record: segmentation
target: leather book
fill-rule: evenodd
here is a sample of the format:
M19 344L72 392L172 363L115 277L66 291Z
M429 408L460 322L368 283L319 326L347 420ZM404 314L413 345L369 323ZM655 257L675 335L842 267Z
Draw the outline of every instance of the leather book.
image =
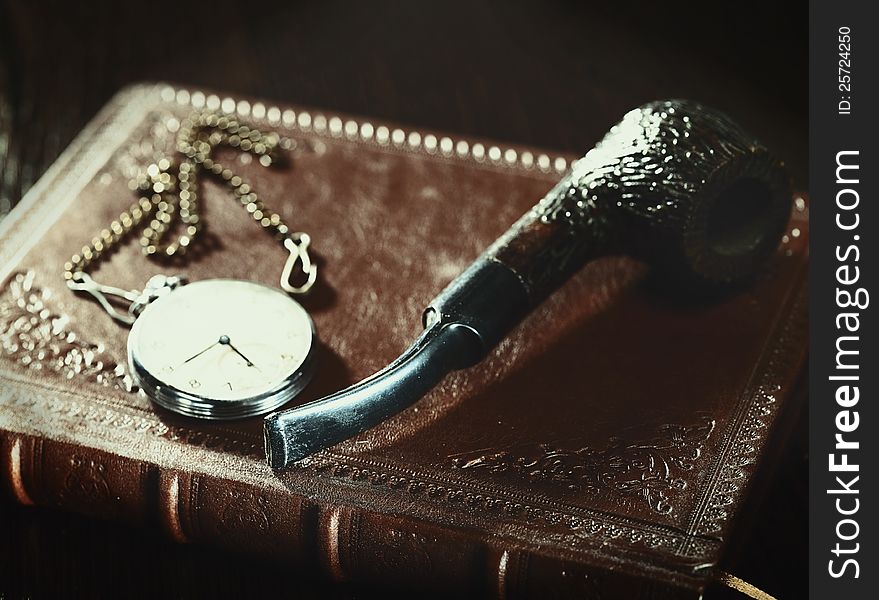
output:
M309 232L319 268L318 285L302 303L312 315L320 342L316 377L294 403L310 401L354 383L389 363L421 332L420 312L440 290L554 185L574 157L317 111L152 84L124 89L91 123L0 226L0 483L11 500L160 528L178 542L213 544L272 558L340 580L500 597L698 598L715 574L740 508L769 469L771 442L783 422L806 361L807 204L798 196L787 234L770 264L748 288L714 299L695 299L652 280L645 266L625 256L592 261L542 304L478 366L451 374L416 405L363 434L305 459L288 470L273 472L265 463L261 418L216 422L194 420L159 409L133 387L126 363L126 330L91 299L68 290L62 277L64 263L135 200L128 180L173 148L175 127L196 108L225 111L290 140L283 164L267 168L228 149L224 156L295 229ZM200 196L207 229L184 262L168 265L145 258L135 237L93 272L95 279L125 289L139 289L155 273L185 273L191 281L221 277L253 280L276 287L286 253L220 185L204 179Z

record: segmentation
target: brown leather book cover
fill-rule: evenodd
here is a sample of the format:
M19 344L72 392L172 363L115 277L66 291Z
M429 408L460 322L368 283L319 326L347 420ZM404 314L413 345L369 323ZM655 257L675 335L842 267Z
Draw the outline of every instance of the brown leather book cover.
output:
M646 267L625 257L593 261L539 307L481 365L450 375L419 403L377 427L276 474L264 462L261 418L215 423L174 416L131 389L125 361L126 331L93 302L68 290L61 276L65 261L133 202L128 179L173 147L174 129L191 110L206 107L231 113L292 140L284 165L268 168L228 151L223 160L233 163L294 228L310 233L320 269L319 285L302 303L313 316L320 341L317 376L295 402L305 402L343 388L392 361L420 333L420 311L445 285L554 184L572 157L356 119L159 85L125 89L103 110L0 227L0 483L15 500L161 528L177 541L215 544L274 557L303 568L318 568L337 579L515 597L552 593L608 598L697 597L714 576L731 525L756 476L770 437L804 367L806 329L807 206L798 198L788 234L768 268L748 289L711 301L688 300L648 284ZM276 286L286 254L217 183L206 179L201 187L207 233L185 263L171 266L144 259L135 238L93 273L96 279L127 289L141 288L154 273L183 272L192 280L221 277L249 279Z

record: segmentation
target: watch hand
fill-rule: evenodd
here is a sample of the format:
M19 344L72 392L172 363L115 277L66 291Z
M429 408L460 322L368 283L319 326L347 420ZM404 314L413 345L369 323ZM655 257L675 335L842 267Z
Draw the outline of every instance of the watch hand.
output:
M249 359L241 352L234 346L231 343L227 345L236 353L247 362L247 366L256 368L253 362Z
M230 338L226 335L220 336L219 343L227 346L231 349L243 359L244 359L248 367L255 367L254 363L249 359L240 351L232 344Z
M188 363L196 358L200 356L215 346L218 342L214 342L204 349L189 358L184 361L181 365Z

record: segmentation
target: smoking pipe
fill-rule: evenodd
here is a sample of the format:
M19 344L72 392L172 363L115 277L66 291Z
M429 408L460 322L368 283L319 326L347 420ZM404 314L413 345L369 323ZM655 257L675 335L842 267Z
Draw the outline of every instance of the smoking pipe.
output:
M450 371L471 366L480 361L522 318L586 262L601 255L628 254L648 261L667 281L700 289L721 289L746 282L774 251L790 217L792 194L782 164L724 114L687 100L653 102L631 111L537 203L432 301L423 314L424 332L399 358L377 373L348 388L317 401L266 416L264 424L267 461L274 469L283 467L374 426L417 401Z

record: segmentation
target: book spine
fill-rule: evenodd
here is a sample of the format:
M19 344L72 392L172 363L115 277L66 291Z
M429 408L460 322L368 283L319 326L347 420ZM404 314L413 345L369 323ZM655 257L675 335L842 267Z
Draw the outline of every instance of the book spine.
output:
M319 504L291 493L261 489L208 475L185 472L55 440L0 430L0 485L4 494L20 504L54 507L97 518L162 529L168 537L180 543L202 543L291 564L300 572L322 572L332 580L401 589L423 590L501 598L544 597L549 592L558 597L642 599L681 598L681 589L610 570L599 569L487 540L466 530L449 528L403 515L388 515L349 505Z

